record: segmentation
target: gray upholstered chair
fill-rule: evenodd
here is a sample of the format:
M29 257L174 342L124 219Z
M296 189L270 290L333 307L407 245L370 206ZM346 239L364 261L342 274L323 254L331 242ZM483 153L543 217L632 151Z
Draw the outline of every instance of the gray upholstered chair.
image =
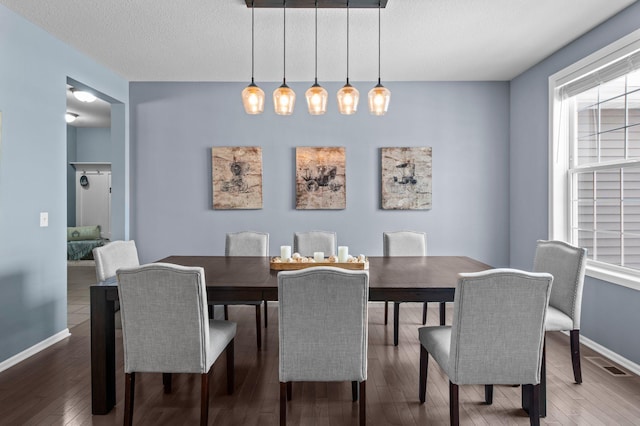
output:
M335 232L323 231L310 231L308 232L295 232L294 235L293 251L298 253L303 256L313 256L314 252L324 252L325 257L337 254L337 236Z
M92 249L96 267L96 275L98 282L105 281L116 276L116 272L119 268L126 267L132 267L140 265L136 246L134 240L126 241L117 240L106 244L106 245Z
M421 345L419 391L420 402L425 402L429 353L450 379L450 421L452 425L459 425L458 386L466 384L485 384L485 402L491 405L493 396L493 384L523 384L523 402L529 407L530 424L539 424L540 408L539 392L545 332L544 324L552 286L553 277L547 273L533 273L510 269L496 269L476 273L462 274L458 282L454 300L453 322L451 326L423 327L419 329L419 338Z
M225 243L225 256L259 256L261 257L268 256L269 246L269 234L267 233L248 231L241 231L243 232L227 233ZM225 320L229 320L228 305L250 305L255 306L256 324L256 332L257 346L260 351L261 347L261 320L260 307L263 302L249 301L232 301L224 303L224 316ZM264 304L264 314L265 328L267 325L267 302L265 299Z
M139 266L139 261L137 249L134 240L125 241L117 240L108 243L103 246L94 248L92 251L95 262L97 281L101 282L109 280L115 280L116 272L119 268ZM115 318L115 327L121 329L121 319L119 309L119 302L115 302L115 307L116 311Z
M426 256L427 252L427 248L426 233L413 231L398 231L394 232L383 232L383 256ZM399 334L399 322L400 302L394 302L394 345L398 346ZM427 303L423 303L423 312L422 325L426 324L427 316ZM385 326L388 322L388 301L385 301L384 314L384 320Z
M586 249L573 246L561 241L545 241L539 240L537 244L534 265L534 272L547 272L555 276L545 326L547 331L570 331L570 344L574 378L576 383L582 383L579 338L581 306L586 262Z
M286 425L286 401L292 398L292 382L311 381L351 381L353 402L358 399L358 381L360 402L359 406L360 424L364 425L366 421L365 407L366 397L368 326L367 320L369 287L367 271L354 271L331 267L314 267L302 270L279 272L278 279L279 324L280 425Z
M132 425L136 373L154 372L163 373L164 393L171 393L172 373L195 373L201 375L201 425L206 425L208 420L209 392L209 382L212 366L222 352L226 350L227 372L227 391L231 395L234 385L234 338L236 334L236 323L208 319L206 287L204 271L201 267L190 267L161 263L154 263L136 267L118 269L117 274L123 329L125 392L124 425Z

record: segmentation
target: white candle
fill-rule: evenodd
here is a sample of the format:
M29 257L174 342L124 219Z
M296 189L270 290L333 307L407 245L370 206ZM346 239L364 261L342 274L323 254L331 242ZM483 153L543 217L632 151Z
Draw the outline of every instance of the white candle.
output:
M324 262L324 252L314 252L314 258L315 262Z
M285 261L291 257L291 246L281 246L281 256L280 254L281 260Z
M338 249L338 262L342 263L347 262L348 256L348 246L339 246Z

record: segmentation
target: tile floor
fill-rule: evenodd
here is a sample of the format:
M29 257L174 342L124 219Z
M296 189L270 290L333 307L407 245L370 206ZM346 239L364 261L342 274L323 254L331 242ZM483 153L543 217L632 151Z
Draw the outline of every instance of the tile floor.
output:
M68 306L67 314L68 320L68 328L71 328L89 319L90 312L89 299L89 286L96 282L95 269L95 263L92 261L76 261L72 262L68 262L67 294Z

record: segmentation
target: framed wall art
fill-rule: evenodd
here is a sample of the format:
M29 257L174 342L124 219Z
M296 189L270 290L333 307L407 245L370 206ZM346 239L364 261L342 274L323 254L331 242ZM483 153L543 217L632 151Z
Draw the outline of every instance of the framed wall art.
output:
M346 160L344 147L296 147L296 209L346 209Z
M213 209L261 209L263 205L262 186L262 154L261 147L212 147L212 175Z
M423 210L430 209L432 204L432 147L390 147L381 149L381 200L383 209L406 210Z

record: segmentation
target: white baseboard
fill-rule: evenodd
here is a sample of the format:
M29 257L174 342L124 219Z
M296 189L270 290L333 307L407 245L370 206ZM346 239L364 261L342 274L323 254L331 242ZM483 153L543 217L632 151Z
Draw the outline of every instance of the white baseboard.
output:
M21 362L56 343L70 336L71 335L68 328L42 341L23 351L0 363L0 373Z
M580 335L580 343L599 353L604 356L620 365L636 375L640 376L640 365L637 364L612 351L590 339Z

